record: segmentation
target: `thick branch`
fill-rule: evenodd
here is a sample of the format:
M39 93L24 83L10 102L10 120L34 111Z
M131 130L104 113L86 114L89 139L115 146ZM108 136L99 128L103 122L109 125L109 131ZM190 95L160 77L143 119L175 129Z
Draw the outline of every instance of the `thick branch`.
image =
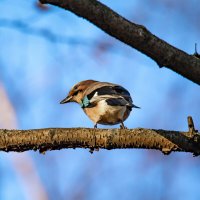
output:
M144 27L133 23L124 18L109 8L98 1L94 0L40 0L41 3L46 3L50 4L55 5L68 10L88 20L103 30L110 35L114 37L145 54L155 60L160 67L164 66L174 71L200 85L200 59L190 55L174 47L152 34Z
M200 139L197 133L193 134L193 136L191 132L182 132L174 131L158 130L144 129L140 128L136 129L100 129L78 128L51 128L47 129L23 130L8 130L0 129L0 150L8 152L11 151L15 151L20 152L28 150L40 150L41 153L47 150L53 150L65 148L85 148L96 149L100 148L107 149L135 148L152 149L160 150L164 153L167 154L173 151L191 152L195 155L200 155Z

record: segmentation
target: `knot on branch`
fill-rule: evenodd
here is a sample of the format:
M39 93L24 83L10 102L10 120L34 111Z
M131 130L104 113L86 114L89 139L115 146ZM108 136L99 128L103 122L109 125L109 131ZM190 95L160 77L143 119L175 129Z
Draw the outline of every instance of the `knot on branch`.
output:
M161 150L164 155L168 155L172 152L173 148L162 148Z

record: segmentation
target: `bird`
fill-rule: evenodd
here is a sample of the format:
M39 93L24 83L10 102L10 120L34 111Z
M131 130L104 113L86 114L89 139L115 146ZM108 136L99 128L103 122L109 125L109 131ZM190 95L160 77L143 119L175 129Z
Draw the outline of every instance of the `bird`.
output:
M71 89L66 97L59 103L62 104L73 102L78 103L81 107L87 116L92 120L94 124L94 128L97 128L97 124L108 125L113 125L120 124L120 129L125 129L124 122L128 117L133 108L141 108L135 105L134 105L129 91L120 85L112 83L106 82L102 82L94 80L84 80L74 85Z

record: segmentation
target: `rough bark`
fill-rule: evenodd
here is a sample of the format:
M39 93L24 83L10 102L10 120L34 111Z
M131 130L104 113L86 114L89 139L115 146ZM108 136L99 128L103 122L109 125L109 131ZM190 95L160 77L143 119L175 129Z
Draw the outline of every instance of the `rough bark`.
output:
M200 85L200 59L192 55L188 55L188 54L172 46L154 35L143 26L134 23L129 21L118 14L103 4L98 1L94 0L40 0L41 3L46 3L50 4L55 5L68 10L88 20L110 35L114 37L132 47L145 54L154 60L160 67L164 66L172 70L194 82Z
M0 129L0 150L8 152L11 151L21 152L29 150L39 150L40 152L44 152L48 150L58 150L64 148L89 148L90 150L102 148L103 149L109 149L136 148L154 149L159 150L166 154L168 154L172 151L192 152L195 155L199 155L200 151L200 139L198 134L190 131L188 132L171 131L146 129L141 128L135 129L100 129L78 128L50 128L46 129L22 130L10 130Z

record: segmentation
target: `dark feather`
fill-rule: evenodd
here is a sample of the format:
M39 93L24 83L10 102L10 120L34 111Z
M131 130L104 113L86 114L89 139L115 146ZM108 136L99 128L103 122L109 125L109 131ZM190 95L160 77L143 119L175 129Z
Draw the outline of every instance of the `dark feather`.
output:
M115 85L117 86L105 86L98 88L90 93L90 94L87 95L89 100L90 99L94 96L94 93L95 95L96 91L98 96L105 95L119 95L124 96L128 99L126 100L130 100L130 94L126 89L121 86Z
M127 91L129 90L127 90L121 86L114 86L113 89L117 94L125 95L130 96L130 93Z
M124 98L109 98L104 101L106 101L108 105L113 106L127 106L131 111L133 106L129 104L128 103Z

